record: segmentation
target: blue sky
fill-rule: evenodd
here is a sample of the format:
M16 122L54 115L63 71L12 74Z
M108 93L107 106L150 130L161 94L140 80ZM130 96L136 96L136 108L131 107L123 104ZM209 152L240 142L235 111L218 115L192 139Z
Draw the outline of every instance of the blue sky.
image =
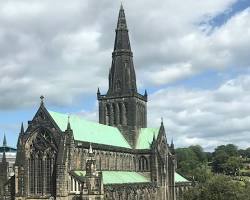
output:
M194 144L200 144L207 150L211 150L218 145L228 143L234 143L241 148L250 147L250 119L247 114L250 109L250 96L248 86L250 82L250 59L248 55L250 51L250 2L246 0L208 0L200 2L189 0L184 5L182 1L160 0L157 5L151 0L123 1L130 34L130 38L134 55L134 60L137 76L137 84L141 92L147 89L150 100L148 104L148 125L157 126L163 116L169 139L173 137L178 147ZM45 104L48 109L68 113L77 113L91 120L97 121L96 91L99 86L102 93L106 93L108 81L108 72L111 62L111 56L114 39L114 33L119 7L119 2L90 0L69 2L63 0L54 2L56 6L52 6L50 1L11 0L0 2L0 91L1 95L0 104L0 143L5 132L9 145L15 146L22 121L27 126L27 121L31 120L39 106L41 94L45 95Z

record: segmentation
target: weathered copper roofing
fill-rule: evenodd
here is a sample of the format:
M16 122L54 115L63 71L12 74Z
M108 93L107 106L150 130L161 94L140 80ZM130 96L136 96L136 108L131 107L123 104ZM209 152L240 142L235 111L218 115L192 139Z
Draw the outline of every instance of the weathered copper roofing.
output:
M179 174L177 173L175 173L175 180L176 184L178 182L191 182L189 181Z
M142 173L125 171L102 171L103 179L103 183L106 184L119 184L138 183L147 183L151 180ZM80 181L84 181L84 178L86 174L86 171L83 171L78 170L70 172L77 177ZM175 183L184 182L190 182L179 174L175 172Z
M99 123L88 121L84 119L78 115L70 115L70 126L73 131L74 139L80 141L88 142L93 143L102 144L120 147L127 148L131 149L131 147L118 128L101 124ZM159 128L142 128L139 133L138 141L137 142L136 149L150 149L150 144L152 143L154 135L157 138L159 132ZM61 130L61 131L65 131L67 129L68 121L68 115L52 111L49 111L49 113L56 123Z
M138 183L147 183L151 181L145 176L141 173L125 171L102 171L103 179L103 184L119 184ZM85 171L73 171L72 173L81 180L84 180L84 177L86 173Z
M121 147L128 148L132 149L131 148L131 147L118 129L118 128L101 124L89 121L88 121L77 115L70 115L70 124L73 131L74 139L80 141L102 144ZM61 131L65 131L67 129L68 119L68 115L51 111L49 111L49 113L61 130Z
M157 138L159 132L159 128L141 128L138 139L136 147L136 149L150 149L150 146L153 140L153 137Z

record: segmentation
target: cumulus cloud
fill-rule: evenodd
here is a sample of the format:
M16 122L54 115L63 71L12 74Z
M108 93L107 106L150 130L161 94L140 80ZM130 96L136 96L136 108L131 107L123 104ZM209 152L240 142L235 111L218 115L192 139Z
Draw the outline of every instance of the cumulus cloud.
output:
M219 27L213 28L208 22L205 26L205 30L199 30L196 26L181 35L171 38L171 42L167 43L163 43L165 47L159 48L159 51L155 50L155 53L159 53L165 60L160 66L153 69L152 72L147 74L148 79L145 81L150 81L151 84L160 84L167 83L196 74L205 70L210 69L222 70L229 67L250 67L250 61L248 53L250 49L250 9L248 8L229 19L226 23ZM168 64L174 61L175 68Z
M248 114L250 110L248 88L250 81L248 76L240 76L224 83L217 89L198 90L178 86L174 88L163 88L170 83L189 78L210 69L217 70L225 70L229 68L250 67L249 53L250 49L250 8L243 10L230 17L222 24L215 26L213 20L220 15L230 12L236 0L212 0L206 1L188 0L184 2L180 0L159 1L147 0L133 0L124 3L130 35L139 86L144 88L153 87L160 90L150 95L149 110L149 122L154 126L158 125L160 116L164 116L168 132L176 138L177 145L186 145L198 143L209 149L220 143L234 142L242 146L247 146L249 138L249 119ZM77 100L94 95L98 85L104 93L107 88L108 71L111 64L111 54L113 46L116 23L120 3L112 0L101 1L95 0L75 0L71 2L64 0L42 0L10 0L0 2L0 110L15 110L21 108L29 108L38 104L38 98L42 93L53 107L71 106L79 103ZM92 112L85 108L80 114L91 119L97 118L96 112Z
M76 97L93 94L98 86L102 86L102 91L106 91L108 71L111 61L111 55L114 38L114 32L120 3L111 0L105 1L90 0L69 2L63 0L49 1L12 0L0 2L0 90L1 96L0 109L13 109L23 107L31 107L41 94L45 95L53 105L70 105L75 103ZM189 0L184 4L180 1L160 1L156 2L148 0L125 1L125 6L135 59L136 69L140 86L145 87L153 85L159 86L189 77L207 68L223 68L237 64L244 65L249 65L249 59L247 55L249 48L249 9L247 9L228 20L222 27L213 28L209 23L214 17L229 10L236 0L213 0L200 2ZM64 98L60 98L65 92Z
M233 143L242 147L249 147L250 135L250 119L249 115L250 111L250 88L249 90L250 79L250 75L241 75L233 79L228 80L215 89L206 90L181 88L182 87L163 89L158 91L151 96L149 104L149 122L151 126L159 126L160 122L160 117L163 116L168 136L174 138L178 146L185 146L193 144L199 144L209 150L220 144Z

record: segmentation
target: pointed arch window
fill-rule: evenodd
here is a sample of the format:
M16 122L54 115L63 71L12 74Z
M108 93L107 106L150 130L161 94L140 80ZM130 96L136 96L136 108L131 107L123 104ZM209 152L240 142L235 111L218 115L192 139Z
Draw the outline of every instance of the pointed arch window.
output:
M111 117L111 112L110 105L108 104L106 104L106 109L105 107L106 115L106 123L104 124L110 125L111 121L110 119Z
M145 156L141 156L139 160L139 171L148 171L149 170L148 161L146 157Z
M128 104L126 101L124 104L124 125L128 125L128 111L129 113L128 108Z
M120 103L118 104L119 110L119 124L121 124L122 126L123 122L123 108L122 103Z
M30 157L28 160L28 177L29 185L28 189L29 195L33 196L40 195L49 195L54 193L55 181L55 177L54 170L56 153L57 149L56 144L50 134L50 133L45 130L40 130L32 135L35 135L29 143L30 151Z

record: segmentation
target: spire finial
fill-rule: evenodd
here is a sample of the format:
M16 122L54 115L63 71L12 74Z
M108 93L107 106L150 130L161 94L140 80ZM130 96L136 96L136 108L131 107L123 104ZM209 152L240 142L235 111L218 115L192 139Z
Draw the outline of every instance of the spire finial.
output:
M4 133L3 146L4 147L8 146L7 145L7 142L5 134Z
M119 14L117 26L117 30L127 30L127 27L125 14L124 9L122 4L121 2L120 11L119 9Z
M100 90L98 86L97 93L99 96L100 94Z
M161 125L163 125L163 117L161 117Z
M172 153L173 153L175 152L174 148L175 150L174 141L173 143L173 138L172 136L170 148L172 149Z
M90 142L89 151L90 152L88 152L91 157L93 154L92 144Z
M40 96L41 104L42 106L44 103L44 96L42 95Z
M23 121L21 125L21 129L20 133L23 134L24 134L24 130Z
M70 119L70 115L68 115L67 130L71 130Z

